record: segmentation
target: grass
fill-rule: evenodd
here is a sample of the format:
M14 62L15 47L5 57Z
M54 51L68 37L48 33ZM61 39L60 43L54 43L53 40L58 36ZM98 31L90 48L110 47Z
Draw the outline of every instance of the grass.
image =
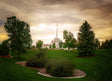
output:
M87 76L83 78L71 79L64 79L54 78L50 78L43 76L37 74L38 71L36 70L30 69L26 67L23 67L14 63L17 61L22 61L20 60L16 60L17 55L13 55L14 57L15 58L11 59L0 58L0 81L112 81L111 75L112 71L111 69L112 67L112 49L98 49L100 50L96 50L96 56L91 57L87 57L81 58L83 57L79 58L75 56L77 56L77 52L76 50L72 50L70 54L69 54L67 50L48 50L47 55L47 56L49 59L52 58L57 58L57 60L62 58L66 58L70 60L76 64L76 67L75 68L85 71L87 74ZM26 60L30 58L30 57L34 57L37 51L38 53L38 50L37 50L27 50L29 51L25 54L21 54L22 60Z

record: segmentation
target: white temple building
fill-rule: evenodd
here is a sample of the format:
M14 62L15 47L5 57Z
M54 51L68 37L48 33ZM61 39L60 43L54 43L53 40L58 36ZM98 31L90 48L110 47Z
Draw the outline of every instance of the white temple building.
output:
M56 49L59 49L59 44L61 41L58 37L58 26L57 24L56 33L56 37L55 37L53 41L52 39L50 46L51 44L51 48L55 42Z

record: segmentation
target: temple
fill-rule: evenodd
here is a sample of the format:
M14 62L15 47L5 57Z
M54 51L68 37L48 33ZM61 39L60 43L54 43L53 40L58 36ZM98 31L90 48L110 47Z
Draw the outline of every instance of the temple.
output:
M58 37L58 25L57 23L56 34L56 38L55 36L54 40L51 41L51 48L55 42L55 44L56 49L59 49L59 44L61 41Z

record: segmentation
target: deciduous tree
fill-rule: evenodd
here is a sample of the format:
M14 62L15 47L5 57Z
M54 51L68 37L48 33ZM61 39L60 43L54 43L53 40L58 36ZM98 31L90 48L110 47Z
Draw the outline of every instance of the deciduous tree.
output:
M39 49L43 48L42 47L43 41L39 40L36 44L36 47Z
M27 50L25 49L28 48L30 45L31 47L32 41L30 33L30 28L29 24L23 21L20 21L20 20L15 17L17 16L11 16L13 17L8 17L6 22L4 26L5 29L8 34L9 39L10 43L10 46L11 50L16 51L17 51L19 60L20 59L20 55L23 51Z
M54 42L52 46L54 48L56 48L56 46Z
M70 54L70 48L75 48L76 46L76 42L77 42L72 33L67 31L68 30L64 30L63 33L63 38L65 41L65 45L68 49Z

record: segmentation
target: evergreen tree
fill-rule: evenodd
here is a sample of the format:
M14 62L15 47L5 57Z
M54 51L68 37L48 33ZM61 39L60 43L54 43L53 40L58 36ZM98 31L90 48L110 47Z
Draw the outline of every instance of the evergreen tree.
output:
M88 23L86 20L82 25L79 30L78 37L78 43L77 47L79 56L90 56L94 54L96 48L95 41L94 43L95 39L95 35L93 31L91 31L91 27L92 28Z
M62 48L63 44L62 40L59 44L59 47Z
M64 30L63 33L63 37L65 40L65 47L67 47L70 54L70 48L75 48L76 46L76 42L77 42L72 33L67 31L68 30Z
M100 41L97 39L95 39L96 50L97 49L100 47Z
M43 41L39 40L36 44L36 47L39 49L43 48L42 47Z
M106 40L105 43L104 41L100 47L101 49L112 48L112 40Z
M51 50L51 45L49 47Z
M110 48L112 48L112 38L110 41Z
M56 47L54 42L52 46L54 47L52 48L56 48Z
M30 29L29 24L23 21L20 21L20 20L15 17L17 16L11 16L13 17L8 17L6 22L4 26L5 29L8 34L9 39L10 43L10 47L12 51L16 51L18 54L18 59L20 59L20 55L23 51L27 50L25 49L29 47L30 45L31 47L32 42L30 33Z

